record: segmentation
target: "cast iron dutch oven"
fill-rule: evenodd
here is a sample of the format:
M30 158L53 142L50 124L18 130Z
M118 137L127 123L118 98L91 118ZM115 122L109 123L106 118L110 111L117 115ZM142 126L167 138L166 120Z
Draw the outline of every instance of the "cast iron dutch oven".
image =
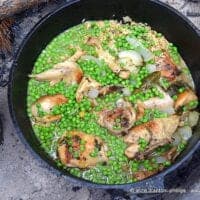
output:
M113 189L133 190L137 188L142 188L146 189L150 188L161 189L167 188L169 183L173 185L174 177L180 167L190 159L199 146L200 131L196 128L193 136L190 140L186 150L181 154L173 165L164 171L145 180L130 184L113 185L97 184L72 176L68 172L58 168L55 163L41 148L37 139L34 134L26 109L26 103L28 80L28 76L31 72L35 61L40 53L51 40L60 33L69 28L80 23L83 19L88 20L122 19L123 16L129 16L135 21L147 23L159 32L163 33L167 39L177 45L191 72L197 89L198 97L200 93L200 35L193 25L178 12L164 4L153 0L82 0L78 1L72 1L63 5L57 10L47 16L39 22L25 39L16 56L12 72L10 78L10 82L8 91L9 105L12 118L17 131L21 136L24 142L28 143L37 158L41 158L54 168L64 174L69 181L74 181L81 184L98 188Z

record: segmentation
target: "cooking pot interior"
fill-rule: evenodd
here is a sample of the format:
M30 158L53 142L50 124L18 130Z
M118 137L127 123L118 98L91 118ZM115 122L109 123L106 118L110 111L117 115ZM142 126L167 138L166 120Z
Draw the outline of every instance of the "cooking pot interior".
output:
M79 24L83 19L88 20L122 19L123 16L129 16L135 21L148 23L151 26L157 31L162 33L166 38L177 46L181 54L188 65L193 77L197 90L199 96L200 92L200 72L199 67L200 59L199 55L200 49L200 38L193 28L179 16L165 7L153 1L147 0L108 0L110 1L102 0L83 0L70 5L65 5L58 11L45 18L46 19L38 24L25 40L17 56L15 64L9 93L10 97L10 106L12 106L12 113L15 120L15 125L20 127L20 130L30 145L43 159L56 168L56 165L40 147L38 140L35 136L29 119L27 114L26 97L27 99L28 74L30 74L33 68L35 60L48 43L57 35L70 27ZM181 154L177 160L177 162L187 155L197 143L199 139L199 132L195 131L194 135L190 141L185 151ZM72 176L66 172L63 172L69 176Z

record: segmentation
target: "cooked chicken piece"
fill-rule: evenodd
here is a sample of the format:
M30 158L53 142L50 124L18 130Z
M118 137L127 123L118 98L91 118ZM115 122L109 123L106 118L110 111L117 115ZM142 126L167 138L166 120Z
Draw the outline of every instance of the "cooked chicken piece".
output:
M37 123L37 124L44 125L48 125L49 123L61 120L62 116L60 115L46 115L42 117L35 117L35 119Z
M152 73L151 73L146 77L143 79L143 82L140 88L135 91L145 90L150 88L154 85L158 85L160 84L159 81L161 76L161 72L160 71L156 71Z
M86 42L88 45L95 46L100 49L101 49L101 42L98 38L94 37L90 37L86 39L88 40Z
M105 86L97 88L91 88L88 93L87 96L89 97L92 104L92 105L96 106L97 105L97 101L95 99L98 97L104 97L106 95L110 94L110 93L118 91L118 92L122 92L123 88L124 87L112 85L107 85L109 86Z
M68 60L68 61L75 62L79 59L84 55L85 55L85 52L79 49L75 52L75 54L71 56Z
M199 100L198 99L196 95L193 91L188 89L189 90L186 90L178 95L177 100L175 102L175 108L176 110L181 107L186 105L191 101Z
M109 86L105 86L100 89L99 90L99 96L104 96L113 92L118 92L116 91L121 92L122 92L123 88L122 86L112 85L107 85Z
M171 149L166 152L161 156L163 156L169 161L174 161L179 154L177 151L177 148L176 147L172 147Z
M118 74L120 78L124 79L128 79L131 73L130 71L124 68L123 69L122 68Z
M136 118L137 122L139 120L144 116L145 112L145 106L142 102L138 102L137 105L137 109Z
M181 88L190 89L189 85L188 84L183 82L184 81L178 81L176 80L171 84L170 85L167 89L167 93L171 96L177 95L178 92L179 94L179 89Z
M84 77L82 80L76 93L76 99L79 103L85 95L90 98L94 102L96 97L100 97L104 96L113 92L120 91L122 91L123 88L120 86L111 85L107 86L101 86L101 84L89 77Z
M40 122L47 123L59 120L62 117L59 115L48 115L54 107L58 105L61 105L67 102L67 98L63 95L61 94L57 94L55 95L51 95L53 96L48 95L40 97L36 102L32 104L31 111L33 116L36 120L36 121ZM43 117L39 117L38 108L37 106L40 106L43 112L44 111L46 113L48 114L44 116Z
M32 77L39 81L50 81L50 84L53 85L63 80L64 81L68 84L73 84L80 83L81 80L83 76L83 72L75 62L68 61L64 61L66 62L56 64L53 68L53 69L48 70L39 74L29 76Z
M179 82L183 84L181 85L186 85L190 88L194 90L195 90L195 87L194 82L192 78L191 74L187 74L183 72L181 74L177 76L174 82L177 83L175 82Z
M120 65L114 56L113 56L108 52L102 49L101 45L101 41L97 38L93 37L89 37L86 42L88 45L92 45L96 47L96 51L98 55L99 59L103 59L108 65L111 70L115 73L119 75L121 78L126 79L129 77L130 73L131 72L126 69L121 68Z
M29 76L29 77L34 78L39 81L50 81L50 85L53 85L63 80L64 81L68 84L75 84L80 82L83 76L83 73L79 66L77 65L75 61L81 57L83 54L84 56L84 52L79 50L70 58L66 61L59 63L53 66L53 68L38 74L30 75Z
M96 81L89 77L84 77L80 83L80 84L76 92L76 98L77 102L80 102L83 98L84 96L88 96L88 92L92 89L97 89L97 90L99 89L101 85Z
M101 48L99 49L98 47L97 50L96 49L99 58L104 60L108 65L109 67L114 73L119 74L121 70L122 71L123 71L121 67L119 65L116 60L116 58L106 51Z
M128 135L124 136L124 141L129 144L130 144L125 153L128 158L132 158L136 157L140 159L142 158L156 148L172 141L172 136L173 134L176 130L179 124L179 116L175 115L174 115L167 118L156 119L148 122L141 125L136 126L129 130ZM139 141L141 138L146 140L148 142L148 146L145 150L141 152L138 147L137 145L139 145ZM133 150L132 154L131 154L130 150Z
M61 139L59 143L58 150L58 154L60 159L63 164L69 167L88 168L94 167L94 166L100 162L107 162L108 160L106 153L107 151L107 147L105 143L98 137L92 135L88 135L82 132L78 131L70 131L72 132L67 132ZM96 151L96 155L95 156L91 156L91 154L95 151ZM84 150L81 150L81 144L84 144ZM78 157L74 155L78 153Z
M125 155L129 158L133 158L132 157L134 154L136 158L138 153L140 149L140 148L139 144L132 144L129 146L128 147L125 151Z
M161 76L166 78L170 81L172 81L176 79L176 78L180 73L180 71L179 70L170 57L166 52L163 56L156 61L157 65L157 70L160 71L161 71Z
M67 61L64 62L56 64L53 68L43 72L39 74L31 75L28 77L34 78L39 81L50 81L50 85L53 85L63 80L64 81L68 84L75 84L80 82L83 76L83 72L82 71L75 62Z
M174 108L174 100L170 97L168 93L164 92L160 87L157 87L157 88L162 95L163 93L163 98L155 97L149 99L143 102L145 108L150 109L158 109L165 112L170 114L174 114L175 112L173 106Z
M70 152L69 153L69 149L68 149L66 144L59 144L58 149L58 155L62 164L67 165L72 158L72 156Z
M32 113L34 116L38 116L37 104L39 104L44 112L49 113L53 107L57 105L61 105L67 102L67 98L63 95L61 94L57 94L55 95L51 95L53 96L47 95L43 96L38 99L32 106Z
M154 133L149 132L151 131L147 129L150 128L146 126L150 126L150 123L153 123L151 124L155 126L157 125L152 124L156 122L152 121L151 121L149 122L148 122L144 124L136 126L129 130L128 134L124 137L124 141L129 144L138 144L140 138L144 138L146 141L150 141L152 137L151 135ZM156 130L159 128L155 127L155 131Z
M180 67L178 68L182 71L179 76L176 77L176 82L179 81L187 85L194 90L195 90L195 87L193 79L192 80L192 75L190 73L186 73L190 71L189 70L185 62L181 57L180 59L180 64L176 67Z
M99 114L99 118L98 122L101 126L106 128L110 131L115 134L118 134L126 132L132 127L136 119L136 115L135 111L130 103L125 101L121 101L120 103L119 101L117 107L112 110L106 110L108 109L102 110Z

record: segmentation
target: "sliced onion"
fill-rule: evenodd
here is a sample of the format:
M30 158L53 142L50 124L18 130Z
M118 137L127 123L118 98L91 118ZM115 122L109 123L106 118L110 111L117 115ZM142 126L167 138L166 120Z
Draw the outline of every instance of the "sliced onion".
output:
M123 99L118 99L116 102L116 106L119 107L124 107L125 103Z
M195 127L193 126L197 125L199 118L199 113L195 111L189 113L188 122L191 127Z
M133 66L129 66L123 67L126 69L130 71L131 73L136 74L137 74L139 70L138 69L137 67L132 65Z
M174 139L172 143L174 145L172 146L177 146L181 143L182 139L180 134L178 133L180 132L176 132L175 134L174 132L173 139Z
M153 59L154 55L152 52L145 47L144 46L136 37L132 36L131 38L129 37L126 38L126 39L130 45L132 45L133 48L143 57L145 62L147 61L151 61L149 60Z
M191 127L187 126L185 126L178 129L178 130L182 138L186 141L190 139L192 135L192 131Z
M88 96L88 97L93 99L97 97L98 97L99 93L99 90L98 90L94 88L90 90L89 89Z
M131 94L130 90L127 88L123 88L122 91L124 96L130 96Z
M155 158L157 163L160 164L166 162L168 160L166 158L162 156L159 156Z
M57 157L57 153L55 151L51 153L50 152L50 156L54 159L58 158Z
M152 64L147 64L146 67L149 72L149 73L153 73L153 72L157 71L156 65Z
M101 65L101 61L97 58L93 56L89 55L85 55L85 56L80 57L85 60L90 60L95 62L99 65Z
M128 37L126 39L129 44L134 48L136 48L140 46L141 46L141 44L136 37L130 37L132 38Z
M128 50L126 51L121 51L118 55L120 59L127 59L125 58L131 59L132 63L136 66L141 66L143 64L143 60L141 55L137 52L132 50Z
M137 66L135 66L132 62L131 64L126 61L128 60L124 58L119 60L121 64L122 63L124 65L123 68L129 71L134 74L137 74L139 70Z
M138 51L142 56L143 57L145 62L152 60L154 58L154 54L146 48L141 46L142 47L138 47Z

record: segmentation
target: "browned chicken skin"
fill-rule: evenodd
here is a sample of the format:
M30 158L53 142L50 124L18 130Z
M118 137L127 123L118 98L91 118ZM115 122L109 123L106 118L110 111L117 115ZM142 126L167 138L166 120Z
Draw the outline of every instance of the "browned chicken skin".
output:
M195 93L191 90L185 90L185 91L179 94L176 101L175 102L175 108L176 110L181 107L188 104L189 102L194 101L198 99Z
M38 74L34 74L29 76L29 77L34 78L39 81L49 81L51 86L63 80L65 82L68 84L73 84L80 83L81 80L83 76L83 73L81 69L76 62L81 56L85 54L83 51L79 50L74 54L74 55L65 61L57 64L52 67L54 68L45 71Z
M159 168L149 171L150 170L144 169L133 173L135 174L132 176L138 180L142 180L147 178L155 174L164 169L164 166L162 165L160 165ZM174 161L179 154L179 152L178 152L176 147L173 147L168 150L169 151L164 152L161 156L165 158L167 162L168 161L170 162Z
M85 52L79 49L79 50L76 51L75 54L71 56L68 60L68 61L75 62L84 55L85 55Z
M80 102L83 98L83 97L88 95L89 90L94 89L99 89L101 85L101 84L89 77L84 77L81 82L76 92L76 98L77 102Z
M60 115L53 115L49 114L53 108L54 107L58 105L63 105L61 104L67 103L68 100L67 99L64 95L60 94L55 94L57 95L46 95L41 97L32 105L31 110L33 116L37 122L46 123L48 123L62 119ZM39 115L37 105L39 105L44 112L48 114L42 117L39 117Z
M137 105L137 111L136 116L136 120L140 120L144 115L145 113L145 106L142 102L138 102Z
M138 180L142 180L147 178L159 172L160 170L161 172L164 168L165 167L161 165L160 167L156 169L151 171L147 170L143 170L135 172L134 173L133 177L137 179ZM170 161L171 162L175 160L179 153L178 151L177 153L177 149L176 147L172 147L172 148L163 154L162 156L166 158L166 161Z
M142 158L146 155L148 154L156 148L172 141L172 136L173 134L176 130L179 124L179 116L175 115L173 115L167 118L157 119L148 122L141 125L136 126L129 130L128 135L124 136L124 141L129 144L128 148L126 149L125 153L128 158ZM144 151L140 151L139 139L141 138L145 139L148 143L148 146Z
M166 160L170 161L174 161L175 160L179 153L180 152L178 152L176 147L172 147L172 148L163 154L163 155L166 159Z
M107 162L108 160L106 153L107 151L107 147L106 145L99 137L91 135L86 135L88 134L78 131L70 131L65 134L62 138L59 143L58 150L58 155L60 159L63 164L69 167L88 168L95 166L97 163L102 162ZM92 157L91 154L96 148L98 151L97 155ZM84 149L82 152L80 147L81 145L81 141L85 142L84 143ZM65 140L66 136L71 136L70 143ZM79 153L78 157L73 156L75 155L72 154L78 152L80 152ZM73 152L70 152L70 147L71 147Z
M160 72L161 70L161 76L166 78L170 81L172 81L176 79L177 75L179 75L179 71L177 67L170 57L166 52L162 58L159 58L157 66L157 68Z
M84 98L82 97L86 96L90 98L88 94L90 92L88 91L96 90L94 91L97 92L95 99L97 97L102 97L113 92L120 91L121 91L123 87L119 86L112 85L106 86L101 86L101 84L89 77L84 77L80 83L78 88L76 92L76 98L77 102L79 102Z
M105 86L100 89L99 92L99 96L101 96L99 97L104 96L111 93L116 92L116 91L121 92L123 88L122 86L112 85L108 85L110 86Z
M102 126L106 128L110 131L115 134L119 134L125 132L127 132L133 125L136 119L136 115L135 111L130 103L123 101L122 100L122 105L117 107L112 110L102 110L99 114L99 118L98 123Z

